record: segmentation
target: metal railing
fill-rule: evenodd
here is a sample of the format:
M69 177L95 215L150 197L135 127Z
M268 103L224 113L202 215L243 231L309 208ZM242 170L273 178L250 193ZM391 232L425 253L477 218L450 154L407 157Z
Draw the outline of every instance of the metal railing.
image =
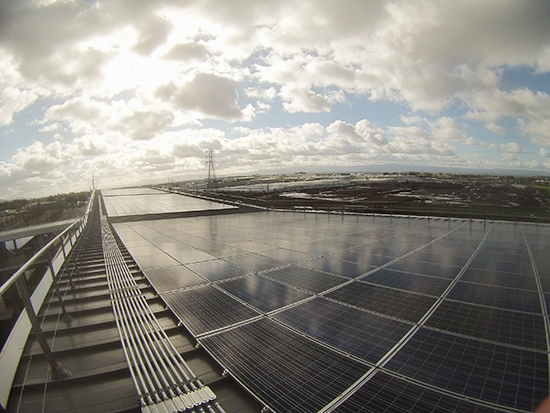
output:
M70 376L70 372L64 368L55 358L42 331L36 312L42 304L51 286L55 287L55 294L60 302L63 313L66 320L70 319L63 303L57 284L57 275L69 253L86 226L92 208L94 197L94 192L91 193L86 212L72 224L60 233L24 264L4 283L0 287L0 296L4 296L13 286L17 286L17 294L21 300L24 311L20 314L7 339L0 354L0 407L5 407L7 402L18 364L22 354L24 346L29 334L32 329L50 366L51 372L51 379L62 379ZM26 273L44 258L48 263L47 267L33 294L29 290Z

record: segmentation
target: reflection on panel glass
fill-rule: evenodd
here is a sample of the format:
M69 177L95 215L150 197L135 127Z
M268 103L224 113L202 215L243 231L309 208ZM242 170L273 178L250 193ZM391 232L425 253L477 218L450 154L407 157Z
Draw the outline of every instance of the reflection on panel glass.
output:
M276 314L274 318L318 340L370 362L375 363L381 358L411 329L412 325L352 308L326 300L318 298Z
M332 257L324 257L303 263L302 265L309 268L349 278L354 278L372 270L373 267L366 265L361 265L357 262L341 261Z
M331 275L318 272L313 270L295 266L280 269L263 274L264 277L275 279L287 284L298 287L298 288L317 293L330 289L347 281L347 279Z
M168 291L188 287L205 283L205 280L197 275L187 268L181 265L173 267L161 268L145 269L144 272L146 276L158 292Z
M478 269L476 268L467 268L460 278L461 281L483 284L491 286L537 291L537 283L534 275L529 275L511 274L499 272Z
M437 296L441 295L447 288L450 284L451 280L430 276L426 276L395 271L386 269L382 269L371 274L361 280L362 281L391 287L408 291Z
M463 282L458 282L449 293L447 298L455 300L468 302L476 304L502 308L519 311L524 311L534 313L541 313L540 301L538 293L534 291L515 289L482 285Z
M252 276L217 284L223 289L265 313L285 306L309 297L311 296L304 292L258 276Z
M188 264L187 266L202 277L210 281L217 281L238 276L244 275L247 271L221 259L219 260L214 260Z
M531 410L548 391L548 362L540 286L546 303L550 307L550 230L545 226L421 219L405 219L374 216L334 216L269 211L262 212L114 224L121 238L148 273L148 268L171 267L166 263L182 261L192 272L215 285L188 285L189 278L172 278L160 269L152 279L157 289L180 289L175 292L162 294L194 335L232 326L229 330L200 339L246 387L256 390L277 411L315 411L329 403L379 360L390 360L338 409L342 411L493 411L479 406L490 402L505 409ZM427 323L409 337L411 325L421 320ZM274 319L258 321L266 313ZM256 320L236 328L233 324ZM393 352L401 339L404 345ZM354 369L360 364L361 375Z
M386 315L416 322L420 320L436 301L435 297L420 295L372 285L364 283L356 282L347 285L328 294L329 298Z
M268 257L256 254L245 254L247 255L242 255L230 257L226 258L226 260L236 265L247 269L253 272L266 270L284 265L284 263Z

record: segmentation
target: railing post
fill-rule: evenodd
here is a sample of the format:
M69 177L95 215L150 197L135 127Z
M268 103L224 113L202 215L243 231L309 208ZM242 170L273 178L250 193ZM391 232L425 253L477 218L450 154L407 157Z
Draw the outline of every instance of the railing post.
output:
M61 307L63 314L63 322L69 324L72 320L72 318L65 308L64 302L61 295L57 281L56 275L53 264L53 259L51 251L48 251L49 267L52 277L52 282L54 286L55 293L57 297Z
M57 380L71 377L72 373L68 370L62 367L61 363L57 362L49 346L41 328L30 299L30 295L26 284L26 280L24 277L20 277L16 280L16 284L25 309L32 325L32 329L47 360L50 366L51 372L51 379Z

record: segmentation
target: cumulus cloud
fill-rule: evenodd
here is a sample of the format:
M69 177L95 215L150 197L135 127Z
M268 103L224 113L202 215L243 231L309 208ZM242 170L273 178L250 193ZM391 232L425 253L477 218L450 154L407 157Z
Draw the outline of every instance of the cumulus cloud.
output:
M172 0L64 1L5 0L0 2L0 126L3 136L22 143L1 159L2 186L23 180L36 189L38 170L68 184L77 181L96 168L128 180L137 178L146 170L151 178L179 174L205 166L199 152L214 146L227 154L227 171L277 165L366 164L370 162L413 162L463 166L482 165L483 157L473 153L477 148L516 156L521 167L535 168L520 138L530 140L547 151L550 146L550 98L547 91L511 82L506 76L509 69L541 74L550 72L550 3L545 0L516 1L510 0L427 2L420 0L385 2L375 0L231 1L176 2ZM488 133L514 137L514 144L490 144L474 133L481 124ZM36 136L23 136L30 125L36 126ZM507 160L497 156L491 166ZM48 143L33 142L47 135ZM464 145L472 150L468 153L459 152ZM58 142L50 143L53 132ZM532 155L544 158L547 152Z
M178 87L172 84L162 86L158 91L157 96L161 98L166 99L173 103L176 108L183 110L194 111L204 115L227 120L237 120L242 118L244 114L237 106L237 93L234 82L230 79L213 74L207 73L197 73L192 80Z

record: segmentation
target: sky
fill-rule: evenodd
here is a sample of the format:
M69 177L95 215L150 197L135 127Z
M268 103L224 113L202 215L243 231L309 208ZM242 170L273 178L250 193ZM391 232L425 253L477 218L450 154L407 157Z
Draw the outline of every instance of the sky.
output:
M267 171L391 170L397 168L500 171L521 170L532 175L550 174L550 2L546 0L230 0L1 0L0 9L0 199L29 198L90 189L93 175L97 188L177 181L207 176L206 150L213 148L217 176L243 175Z

